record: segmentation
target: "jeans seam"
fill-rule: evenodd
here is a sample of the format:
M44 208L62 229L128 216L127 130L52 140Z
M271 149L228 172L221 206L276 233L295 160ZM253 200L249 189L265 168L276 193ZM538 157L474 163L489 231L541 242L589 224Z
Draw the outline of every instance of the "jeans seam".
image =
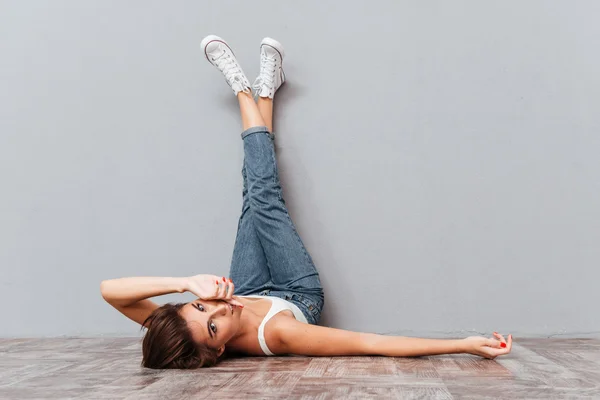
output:
M280 201L285 205L285 200L284 200L281 186L279 182L279 178L278 167L277 169L274 147L271 153L271 163L274 171L273 178L273 183L275 187ZM296 238L297 242L301 247L305 257L305 260L311 264L316 269L299 235L288 212L287 207L284 207L283 209L288 221L290 227L293 231ZM274 146L273 142L270 144Z

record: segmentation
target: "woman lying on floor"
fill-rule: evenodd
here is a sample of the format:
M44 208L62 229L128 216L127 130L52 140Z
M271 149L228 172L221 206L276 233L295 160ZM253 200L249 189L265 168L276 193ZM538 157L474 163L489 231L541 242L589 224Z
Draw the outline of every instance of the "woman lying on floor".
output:
M324 295L318 273L288 213L279 180L272 130L273 96L285 79L282 67L284 53L281 43L266 37L260 47L260 73L252 87L259 100L255 102L247 79L228 44L221 38L210 35L203 40L201 46L209 62L219 69L239 100L243 130L244 163L242 168L243 186L243 204L233 253L229 279L212 275L198 275L186 278L158 277L136 277L108 280L101 282L101 293L105 300L127 317L147 328L143 343L143 366L151 368L194 368L211 366L227 354L335 356L353 355L410 356L468 353L491 359L511 352L512 336L504 337L494 331L494 338L472 337L457 340L413 338L354 332L317 326L324 302ZM148 298L171 293L182 293L188 291L199 298L188 303L157 305Z

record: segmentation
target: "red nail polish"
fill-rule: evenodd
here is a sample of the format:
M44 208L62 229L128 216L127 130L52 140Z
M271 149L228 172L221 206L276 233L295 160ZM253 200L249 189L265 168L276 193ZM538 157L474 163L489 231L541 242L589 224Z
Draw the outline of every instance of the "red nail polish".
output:
M226 283L226 278L225 277L222 278L224 283L225 281Z
M499 334L497 332L493 332L495 334Z
M219 283L218 279L216 282L217 286Z
M504 348L507 346L506 343L501 343L501 347Z

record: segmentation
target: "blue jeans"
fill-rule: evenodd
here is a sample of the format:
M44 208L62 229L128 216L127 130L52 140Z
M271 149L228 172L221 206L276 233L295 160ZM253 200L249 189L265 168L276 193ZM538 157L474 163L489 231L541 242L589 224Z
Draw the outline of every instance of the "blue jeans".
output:
M298 306L311 324L318 324L324 302L324 295L318 272L293 223L287 209L280 184L274 146L274 135L268 131L266 127L252 127L242 133L244 152L244 164L242 169L243 185L243 203L233 253L230 271L230 276L234 283L236 295L262 295L275 296L291 302Z

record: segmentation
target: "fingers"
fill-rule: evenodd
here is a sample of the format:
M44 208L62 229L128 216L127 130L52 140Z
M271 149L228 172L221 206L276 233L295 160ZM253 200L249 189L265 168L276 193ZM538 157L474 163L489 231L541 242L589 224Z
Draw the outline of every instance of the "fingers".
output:
M216 296L215 294L216 299L223 299L227 296L228 281L226 281L224 277L221 279L217 280L217 289Z
M486 339L486 340L485 344L490 347L498 349L502 349L502 345L501 347L502 342L498 340L494 339Z
M232 300L235 287L235 286L232 280L230 279L229 278L227 291L226 298L228 300Z
M233 305L238 306L242 308L244 307L243 303L242 303L239 301L235 299L231 299L233 300L227 300L227 302Z
M216 298L228 301L233 299L234 289L235 291L235 286L232 280L222 277L221 280L217 280L216 284L217 288L217 291L215 296ZM231 303L234 304L233 300Z
M499 340L505 343L506 343L506 341L504 337L500 334L497 332L493 332L493 335Z
M496 332L493 332L493 334L501 343L501 347L506 349L507 345L505 338L500 334Z
M243 303L240 302L234 294L235 286L232 280L230 278L229 280L229 288L225 300L229 303L233 305L238 306L242 308L244 307Z
M495 347L492 351L494 355L495 356L504 355L510 353L510 352L512 348L512 343L513 339L511 334L508 335L508 341L505 340L504 337L496 332L494 332L494 336L498 337L498 343L500 344L500 348ZM495 339L491 339L489 340L493 340Z
M244 307L243 303L240 302L233 294L235 289L235 285L231 279L229 279L222 285L224 289L223 288L224 293L222 297L220 297L220 298L229 303L235 306L238 306L242 308Z

